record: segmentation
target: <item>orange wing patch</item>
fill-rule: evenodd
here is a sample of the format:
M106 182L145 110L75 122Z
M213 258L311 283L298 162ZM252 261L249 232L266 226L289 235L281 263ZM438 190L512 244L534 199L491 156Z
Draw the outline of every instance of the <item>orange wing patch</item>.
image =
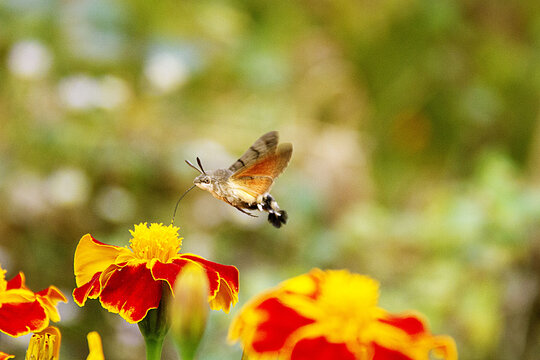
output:
M281 174L288 164L292 154L292 144L288 143L278 145L277 151L262 158L255 162L251 166L247 166L231 176L231 178L235 180L244 178L245 177L252 177L256 178L265 177L270 177L271 181Z

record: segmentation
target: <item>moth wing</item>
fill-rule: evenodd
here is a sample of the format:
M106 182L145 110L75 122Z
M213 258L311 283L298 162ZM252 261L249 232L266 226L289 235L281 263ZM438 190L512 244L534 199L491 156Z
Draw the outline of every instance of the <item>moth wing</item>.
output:
M272 181L280 175L288 165L292 155L292 144L288 143L283 143L278 146L276 151L258 159L250 164L243 167L231 175L231 179L237 179L255 177L253 178L262 177L270 177Z
M240 178L230 179L230 183L235 193L246 202L251 203L256 200L259 195L262 195L268 192L273 183L273 179L269 177L263 176L258 177L246 177ZM249 196L245 196L246 193ZM248 198L252 196L252 199Z
M279 133L276 131L272 131L263 135L253 143L247 151L233 164L228 169L234 173L238 171L244 167L246 167L257 161L259 159L266 157L267 155L275 153L276 149L279 139Z

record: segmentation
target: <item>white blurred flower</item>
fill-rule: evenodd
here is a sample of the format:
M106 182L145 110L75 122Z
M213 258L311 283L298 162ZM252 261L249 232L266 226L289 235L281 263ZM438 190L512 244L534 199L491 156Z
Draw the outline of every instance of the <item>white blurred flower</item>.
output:
M57 12L57 18L58 30L62 36L63 45L70 56L99 64L104 64L121 61L126 51L127 39L123 32L124 23L126 19L126 14L121 3L105 0L77 0L75 1L63 1Z
M146 62L144 73L153 89L162 93L168 93L174 91L182 85L188 80L189 70L187 65L180 56L172 52L160 51L150 55Z
M40 42L36 40L24 40L14 45L11 49L8 55L8 68L12 74L19 77L31 80L39 79L45 76L48 72L52 63L52 56L49 50Z
M129 87L125 81L112 75L105 76L101 79L94 78L84 74L80 74L63 78L58 85L58 92L61 103L67 108L75 110L88 110L96 108L102 108L111 110L117 108L127 102L130 96L130 91Z
M79 110L84 110L96 107L99 102L100 96L100 86L98 81L86 75L74 75L61 80L58 86L58 91L61 102L68 108Z
M136 202L132 194L123 188L116 186L111 186L104 189L97 195L96 202L97 213L103 218L109 221L118 223L121 222L129 221L135 212Z
M100 82L100 93L99 106L106 109L112 109L117 108L126 103L131 95L130 89L127 83L123 80L115 76L107 75Z
M88 198L89 188L89 182L87 177L81 169L71 168L62 168L50 175L46 182L49 201L54 205L67 207L80 205L86 202Z
M16 174L8 180L7 186L7 190L9 206L7 208L11 215L15 218L20 220L27 221L35 217L43 215L49 211L49 206L47 201L45 188L43 180L36 173L24 172Z

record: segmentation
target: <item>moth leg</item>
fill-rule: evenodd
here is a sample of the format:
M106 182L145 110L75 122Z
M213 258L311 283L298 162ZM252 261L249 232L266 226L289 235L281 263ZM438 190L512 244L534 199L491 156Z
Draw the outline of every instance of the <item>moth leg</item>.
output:
M252 217L259 217L257 216L247 212L241 208L236 206L234 206L236 209L245 214Z

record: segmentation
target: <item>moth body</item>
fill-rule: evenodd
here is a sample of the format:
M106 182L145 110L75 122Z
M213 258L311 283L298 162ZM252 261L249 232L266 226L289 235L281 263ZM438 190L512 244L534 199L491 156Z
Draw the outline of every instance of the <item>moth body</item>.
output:
M254 202L254 199L247 194L242 194L241 191L238 191L228 184L228 181L232 172L226 169L218 169L198 176L194 179L194 184L198 187L211 193L216 198L226 202L236 207L245 207Z
M227 169L219 169L207 172L203 168L198 157L197 159L200 170L190 163L186 161L189 165L202 173L194 179L194 184L198 187L209 192L216 198L233 206L242 212L252 216L247 210L256 210L268 212L268 221L274 226L279 228L286 223L288 216L286 212L280 209L276 201L269 193L275 179L281 174L288 164L292 154L292 145L288 143L278 145L278 133L274 131L263 135L232 165Z

